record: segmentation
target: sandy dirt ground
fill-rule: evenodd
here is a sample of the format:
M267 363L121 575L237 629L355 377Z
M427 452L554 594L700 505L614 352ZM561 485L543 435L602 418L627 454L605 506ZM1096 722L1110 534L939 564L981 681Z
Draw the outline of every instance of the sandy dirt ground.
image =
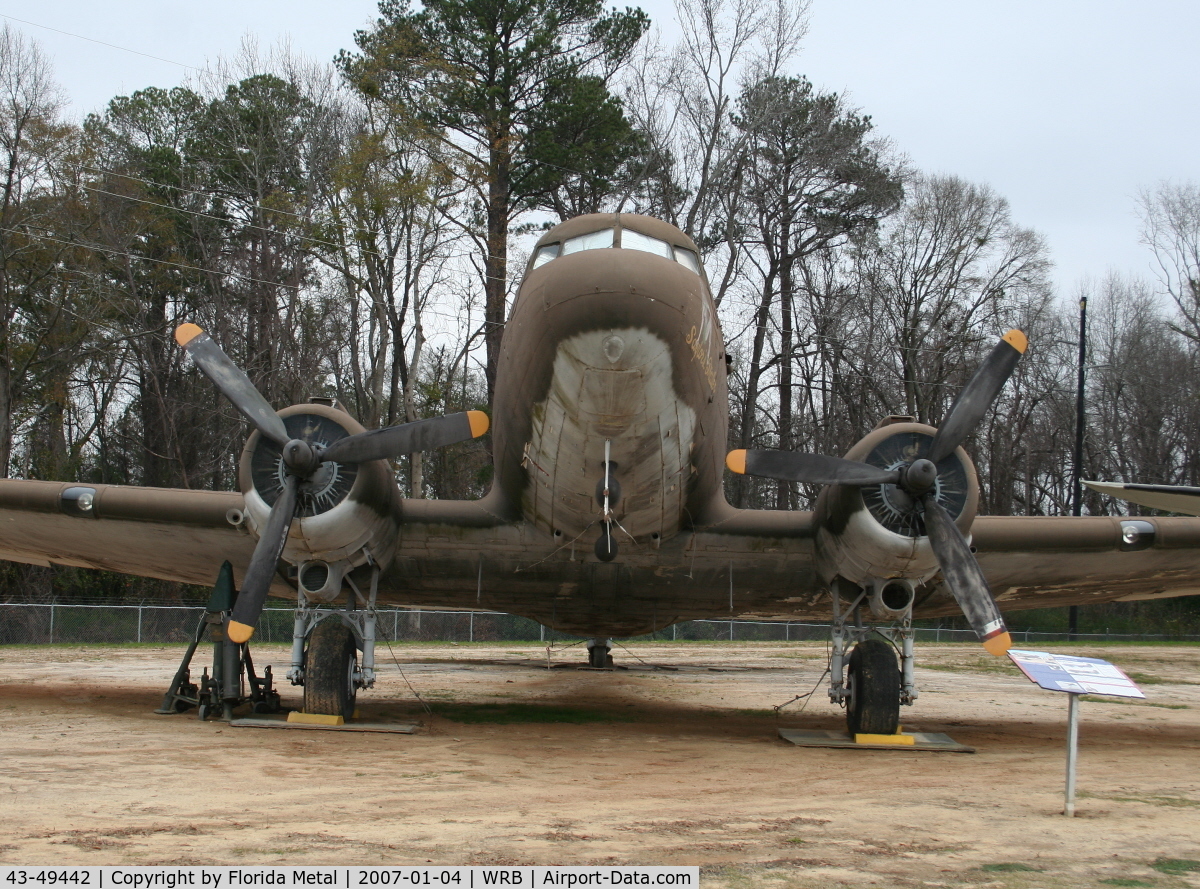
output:
M778 715L772 708L817 685L825 666L825 647L811 644L640 645L615 652L620 670L579 670L583 648L548 653L535 645L411 646L380 650L380 683L359 698L362 720L421 721L416 735L235 728L219 722L153 714L183 651L177 647L12 647L0 651L0 862L15 864L700 864L705 887L950 886L1200 886L1200 872L1163 864L1168 859L1200 860L1200 647L1088 646L1071 652L1108 658L1136 676L1149 696L1145 704L1085 699L1081 704L1078 818L1063 818L1066 696L1036 689L1011 665L968 645L919 647L919 702L901 712L907 729L944 732L978 750L973 754L798 748L779 739L778 728L841 729L844 721L820 687L804 713L797 702ZM286 649L263 645L255 659L285 673ZM299 690L284 684L284 703L300 707ZM432 716L416 701L407 683L433 708Z

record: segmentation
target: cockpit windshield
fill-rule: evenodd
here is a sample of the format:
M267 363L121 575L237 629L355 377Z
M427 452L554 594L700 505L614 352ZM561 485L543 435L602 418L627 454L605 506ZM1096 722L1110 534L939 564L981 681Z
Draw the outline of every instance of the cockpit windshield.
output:
M537 269L556 258L582 251L617 247L651 253L679 263L698 275L702 273L698 255L693 250L671 244L666 241L626 228L620 229L620 244L616 242L616 233L614 229L608 228L567 239L561 243L548 244L538 248L531 261L530 270Z
M675 260L686 266L697 274L701 274L701 268L698 256L695 252L689 249L676 246L674 249Z
M612 247L614 243L614 233L612 229L606 229L601 231L590 233L572 238L563 242L562 255L568 255L579 251Z
M623 229L621 239L622 248L639 250L655 254L670 259L672 258L672 246L666 242L629 229Z
M551 244L539 248L535 254L533 259L531 268L536 269L558 256L560 252L560 244Z

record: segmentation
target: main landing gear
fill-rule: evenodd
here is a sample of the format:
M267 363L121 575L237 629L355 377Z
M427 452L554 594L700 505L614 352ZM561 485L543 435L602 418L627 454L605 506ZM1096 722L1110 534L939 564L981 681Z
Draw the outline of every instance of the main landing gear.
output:
M864 734L893 735L899 730L899 706L912 704L918 695L913 679L913 632L911 624L912 590L910 586L884 585L878 590L870 591L835 580L832 591L833 609L830 701L846 708L847 727L851 735ZM863 626L861 608L869 602L874 613L893 619L890 626ZM899 666L896 655L897 649L901 652Z
M608 637L596 637L588 641L588 665L592 668L611 668L615 664L611 652L612 643Z
M302 590L298 591L291 662L287 677L293 685L304 686L304 713L352 718L358 689L373 687L375 682L374 655L376 616L375 606L380 572L379 566L372 564L369 594L365 596L347 574L349 608L332 608L332 603L314 604L309 602Z

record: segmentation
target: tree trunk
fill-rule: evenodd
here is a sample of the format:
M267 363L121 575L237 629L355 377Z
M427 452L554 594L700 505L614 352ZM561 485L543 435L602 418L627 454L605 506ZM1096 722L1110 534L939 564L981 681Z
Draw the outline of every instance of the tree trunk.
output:
M489 181L487 216L487 254L485 262L485 339L487 355L486 376L489 403L493 400L500 349L505 320L507 284L507 240L511 209L511 159L510 134L508 125L499 125L490 152L491 177Z
M756 325L748 374L739 440L739 448L750 448L756 417L756 406L762 374L766 331L770 315L774 278L773 274L769 274L763 285L761 300L755 316ZM739 475L735 483L734 505L740 508L745 508L748 489L748 479L743 475Z

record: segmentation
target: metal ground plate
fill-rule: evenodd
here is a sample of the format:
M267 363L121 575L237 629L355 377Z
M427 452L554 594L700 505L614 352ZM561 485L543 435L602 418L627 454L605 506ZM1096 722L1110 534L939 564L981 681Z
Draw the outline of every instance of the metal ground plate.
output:
M848 733L830 730L813 730L779 729L780 737L793 744L804 747L822 747L898 751L925 751L975 753L975 748L958 743L945 734L926 732L907 732L913 739L913 744L857 744Z
M348 732L368 732L413 734L419 729L419 724L403 723L386 723L350 722L340 725L329 725L294 722L288 722L285 714L274 716L260 716L232 720L229 724L234 727L264 728Z

